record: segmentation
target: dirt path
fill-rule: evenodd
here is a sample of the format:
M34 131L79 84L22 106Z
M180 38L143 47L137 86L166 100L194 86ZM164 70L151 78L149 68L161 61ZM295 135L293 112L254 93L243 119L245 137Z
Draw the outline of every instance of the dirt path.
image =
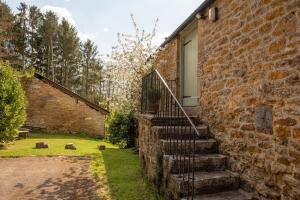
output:
M0 200L56 200L60 199L67 200L99 200L97 193L98 186L89 173L89 167L90 159L85 157L24 157L22 158L0 158Z

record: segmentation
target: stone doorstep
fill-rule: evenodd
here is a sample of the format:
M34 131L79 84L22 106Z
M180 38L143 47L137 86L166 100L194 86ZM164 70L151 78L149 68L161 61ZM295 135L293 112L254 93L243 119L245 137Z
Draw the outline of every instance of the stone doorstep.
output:
M189 141L188 141L182 140L182 146L181 144L181 140L178 140L178 147L177 144L177 140L160 140L161 142L162 148L165 155L172 154L174 154L175 150L178 149L184 152L190 152L189 143ZM195 154L199 154L216 153L217 151L217 141L214 139L208 139L204 140L198 139L200 140L195 140ZM191 143L192 148L193 147L193 143Z
M194 170L197 171L206 171L204 172L211 171L221 171L226 169L226 166L227 156L219 154L196 154L195 157ZM180 169L179 164L184 162L184 166L181 167L181 170L183 170L186 172L191 172L192 170L192 166L188 163L192 164L193 160L191 157L183 156L180 162L180 160L179 156L178 158L169 155L165 155L163 158L163 162L168 162L168 167L169 165L171 169L171 173L179 173Z
M186 139L193 138L194 134L196 134L194 130L193 129L191 133L189 130L190 129L183 126L171 126L166 128L162 126L153 126L152 129L153 132L157 133L159 138L161 139L165 139L169 138L174 139ZM208 139L209 137L208 127L205 125L200 125L202 126L197 126L197 129L200 135L201 136L195 136L198 137L200 139Z
M230 190L234 190L239 188L239 175L235 173L226 170L226 171L203 172L195 172L194 175L195 179L194 184L195 189L194 187L195 194L208 194L216 192L226 191ZM188 195L187 188L189 184L191 188L192 181L190 176L190 181L187 181L188 175L191 176L191 174L184 174L184 179L183 181L183 177L177 174L172 174L170 177L170 182L173 187L173 192L178 193L176 194L180 196L184 196Z
M217 193L194 196L193 200L252 200L254 199L252 194L246 192L240 189L239 190L235 190L224 192ZM182 198L181 200L187 200L191 198L184 197L186 198Z

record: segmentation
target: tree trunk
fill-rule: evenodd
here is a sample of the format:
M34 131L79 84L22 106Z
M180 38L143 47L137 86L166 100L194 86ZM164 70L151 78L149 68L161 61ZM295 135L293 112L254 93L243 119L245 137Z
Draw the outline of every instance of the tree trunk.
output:
M25 63L26 65L25 61L25 57L26 45L26 38L25 40L26 36L26 34L25 30L26 32L26 28L25 25L26 27L25 20L23 17L23 23L22 21L23 29L23 50L22 55L23 53L22 58L22 65L23 65L22 67L25 72Z
M67 63L68 62L64 61L64 67L65 71L64 76L64 83L65 87L68 87L68 68Z
M50 60L51 60L50 64L52 72L51 77L52 75L51 79L52 77L52 81L54 81L54 73L53 58L53 41L51 37L50 44L50 54L51 52Z
M89 61L87 61L86 64L86 77L85 90L85 94L87 98L88 96L88 85L89 71Z
M51 63L50 58L50 45L48 45L48 50L47 54L48 52L47 63L47 68L46 75L48 79L50 76L50 67Z

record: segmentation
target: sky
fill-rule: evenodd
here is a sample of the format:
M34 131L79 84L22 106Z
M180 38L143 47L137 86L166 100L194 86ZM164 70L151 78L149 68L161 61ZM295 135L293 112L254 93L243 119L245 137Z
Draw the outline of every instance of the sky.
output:
M157 34L153 41L157 46L161 43L204 1L202 0L22 0L29 5L36 5L44 12L51 10L55 12L60 18L64 17L75 26L82 41L86 40L88 38L92 40L97 44L99 53L105 55L111 53L111 47L115 45L117 41L117 32L129 34L134 32L133 26L130 18L130 14L133 14L139 27L144 29L149 32L153 30L154 25L157 18L159 19L157 30ZM4 0L12 9L15 13L21 0Z

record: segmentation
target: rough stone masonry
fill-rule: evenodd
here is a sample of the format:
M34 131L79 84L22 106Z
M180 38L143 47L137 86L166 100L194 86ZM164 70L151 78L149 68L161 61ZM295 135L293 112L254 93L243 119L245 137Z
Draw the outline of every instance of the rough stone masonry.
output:
M210 130L219 141L222 152L230 156L229 164L232 171L240 173L244 189L255 191L262 199L300 199L300 49L300 0L215 0L212 5L218 9L218 20L214 22L207 19L208 9L204 13L203 18L197 19L198 27L198 65L197 72L199 104L194 110L194 115L198 115L203 121L209 125ZM164 50L160 52L156 66L167 79L176 79L180 81L180 48L179 35L166 45Z

